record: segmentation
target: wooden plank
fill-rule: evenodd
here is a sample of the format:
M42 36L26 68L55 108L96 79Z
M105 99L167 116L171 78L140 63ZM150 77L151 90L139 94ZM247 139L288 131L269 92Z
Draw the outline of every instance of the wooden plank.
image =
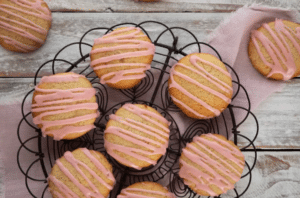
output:
M20 103L28 92L33 89L34 89L33 79L31 78L0 78L0 88L1 92L0 99L1 104L14 103Z
M300 136L299 138L300 118L299 112L300 106L299 102L300 94L297 90L300 90L300 84L298 79L295 79L285 83L287 84L282 91L276 92L272 94L269 98L261 103L254 112L259 122L259 134L257 139L256 144L260 148L267 148L274 149L287 148L292 149L299 148ZM254 120L250 117L238 130L245 134L249 137L253 137L256 129L254 124ZM240 141L242 145L246 145L248 143L241 138Z
M249 1L243 0L183 0L159 0L156 2L142 2L138 0L99 0L101 1L93 0L86 1L78 0L45 0L49 6L52 11L70 11L93 12L230 12L235 10L245 5L246 4L259 3L263 5L280 7L285 8L294 8L300 10L300 5L298 0L284 0L286 1L279 0L275 0L271 1L267 0L247 0Z
M300 157L300 152L294 152L290 153L286 152L262 152L258 153L258 157L256 165L252 172L252 181L248 191L241 197L246 198L280 198L285 197L292 198L296 198L300 197ZM244 178L237 183L237 187L238 191L245 189L245 184L246 186L248 182L248 178ZM251 153L244 153L247 162L251 164L253 160L254 155ZM244 169L247 170L247 168Z
M112 14L108 13L104 14L98 13L53 13L53 24L46 42L42 48L35 52L28 54L20 54L7 51L0 47L0 64L1 66L0 77L33 77L39 66L48 60L53 59L54 55L63 47L73 42L78 42L83 34L91 28L100 27L110 27L117 24L127 22L139 23L143 21L150 20L159 21L171 27L176 26L186 28L194 33L200 41L203 41L209 33L213 31L219 24L221 20L230 14L224 13L185 13L179 15L175 13L165 13L157 14L145 13L141 14L135 13ZM73 48L68 49L67 53L62 54L59 58L64 58L72 62L74 62L80 58L78 45ZM152 38L156 37L161 32L165 30L165 27L153 23L144 26ZM179 45L188 42L194 41L190 35L181 31L177 31L179 38ZM94 39L103 35L104 31L98 31L88 35L84 41L92 45ZM52 72L51 65L41 71L39 75L46 75ZM172 45L170 34L162 38L164 43ZM63 64L59 62L58 67L62 67L61 72L70 66L67 64ZM89 53L90 47L85 48L85 53Z
M254 112L259 121L260 132L255 142L256 148L271 149L300 149L299 133L300 123L300 117L299 113L300 105L298 101L300 97L300 93L297 92L300 88L299 80L294 80L286 85L286 86L280 93L276 93L271 96L257 108ZM33 78L0 78L0 88L1 92L0 101L1 104L9 102L21 102L26 94L31 90L34 89ZM254 137L255 125L254 121L250 116L245 123L238 129L241 133L251 139ZM238 138L239 147L245 146L249 143L242 138ZM31 99L29 96L28 103Z

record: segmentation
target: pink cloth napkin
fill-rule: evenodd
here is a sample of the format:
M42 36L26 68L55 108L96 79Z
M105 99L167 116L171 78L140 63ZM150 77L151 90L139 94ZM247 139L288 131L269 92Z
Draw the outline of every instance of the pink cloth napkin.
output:
M232 66L239 76L241 84L245 87L249 95L251 101L252 111L273 92L281 90L285 84L285 82L271 80L266 78L253 68L253 67L248 56L248 45L250 38L250 30L257 29L262 23L274 21L276 18L289 20L295 22L300 23L300 15L297 10L283 9L264 7L256 4L249 6L245 6L232 13L230 17L224 20L210 36L209 40L209 44L216 48L225 62ZM245 95L241 94L233 102L234 105L243 105L245 100Z
M20 146L20 143L17 136L17 128L19 123L22 118L20 104L13 104L9 105L0 105L0 129L1 127L0 136L0 198L18 198L20 197L27 198L31 197L28 192L25 185L25 177L20 171L17 164L17 152ZM34 161L37 157L30 153L23 150L21 151L22 158L22 162L25 172L30 163ZM26 130L32 132L32 129L25 124L21 133L22 138L26 140L26 137L33 137L28 134L25 134ZM32 144L28 144L29 148L34 148ZM24 163L25 158L26 162ZM37 170L40 171L40 169Z
M297 11L274 8L261 7L256 5L242 7L235 12L228 18L223 21L219 26L210 36L209 43L217 49L225 62L234 67L240 78L241 83L245 86L250 96L252 106L252 110L256 107L273 92L281 89L285 82L278 82L266 79L263 77L252 67L247 54L247 47L249 40L249 36L251 29L256 28L263 22L267 22L275 20L275 18L280 18L300 22L299 14ZM31 197L26 189L24 176L20 171L16 162L16 157L18 149L20 145L16 133L19 122L21 118L20 103L15 104L5 105L0 105L0 125L1 129L0 136L0 198L4 197L8 198ZM38 157L24 152L22 155L22 160L26 159L25 168L29 166L31 162ZM234 100L234 104L244 106L245 96L241 95ZM23 128L22 133L23 138L26 139L26 128ZM34 186L38 191L43 191L39 187ZM37 172L42 171L37 166ZM18 99L20 102L23 98ZM32 131L32 129L27 130Z

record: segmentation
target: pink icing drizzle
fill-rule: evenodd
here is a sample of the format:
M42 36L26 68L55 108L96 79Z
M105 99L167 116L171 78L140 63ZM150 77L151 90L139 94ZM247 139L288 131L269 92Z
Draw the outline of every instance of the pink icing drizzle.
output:
M151 66L149 64L137 63L130 63L130 65L127 63L121 63L119 64L113 64L101 66L97 66L93 68L94 70L108 68L116 67L121 66L128 66L132 67L137 66L143 66L143 68L137 68L133 69L121 70L117 72L111 72L103 75L100 80L100 83L104 84L107 83L116 83L120 81L120 79L123 80L137 79L141 79L145 77L145 73L144 72L149 69L150 69ZM114 75L114 77L109 80L103 80L107 77L112 76L110 75ZM141 74L129 75L124 75L126 74L130 74L133 73L139 73ZM142 72L142 73L139 72L143 71Z
M36 125L41 124L43 125L42 130L44 137L48 134L52 134L55 140L59 140L63 139L67 135L73 133L78 133L88 131L94 128L94 125L74 126L67 126L78 122L95 118L99 117L99 112L62 120L49 121L43 120L43 117L55 115L63 113L71 112L77 110L83 109L98 110L98 104L94 102L95 103L84 103L69 105L61 105L63 103L70 103L78 101L89 100L94 96L96 92L94 88L77 88L64 90L58 89L43 89L38 87L40 84L45 83L73 82L78 81L79 78L84 76L73 73L68 73L68 75L60 75L46 76L42 78L38 86L34 87L36 91L44 93L44 95L35 95L34 101L37 103L32 105L32 112L42 112L41 114L33 118L33 121ZM58 126L62 125L61 129L47 131L47 128L54 126ZM60 106L47 106L49 105L58 105Z
M142 109L135 105L131 104L126 104L121 107L139 116L144 119L161 128L163 131L156 129L153 127L143 123L127 118L120 117L116 115L110 115L110 119L121 123L129 127L142 132L153 137L154 137L163 142L164 143L159 142L147 137L139 135L128 130L118 127L114 126L110 126L105 130L105 134L112 134L116 135L141 147L149 149L151 151L146 151L139 148L132 148L112 143L108 141L105 141L105 147L108 153L118 161L136 169L140 170L142 168L114 153L114 151L118 151L124 153L133 157L139 160L145 161L153 165L157 163L157 162L147 157L143 156L144 155L164 154L168 145L168 141L166 140L170 131L169 128L160 123L171 124L162 116L144 109ZM157 146L149 145L151 143Z
M68 198L78 198L80 197L71 190L62 182L57 179L53 175L49 175L48 180L48 182L51 181L53 182L55 186L59 189L59 191L64 193L64 195ZM60 198L65 196L63 196L63 195L56 191L52 191L52 193L53 193Z
M162 122L169 126L171 123L160 115L157 114L153 112L143 109L142 109L135 105L128 103L122 106L122 107L127 110L131 112L132 113L136 114L143 118L152 123L159 126L159 127L164 129L164 130L169 132L169 128L164 126L164 125L159 122ZM158 122L150 118L154 118L158 120L160 121Z
M21 19L26 22L20 22L16 20L9 18L5 18L0 16L0 28L8 30L28 39L32 40L42 45L45 41L31 34L27 31L9 24L11 22L19 25L26 28L33 30L46 37L48 33L48 31L44 29L40 26L31 21L31 20L24 17L23 18L21 14L17 14L7 9L11 9L23 13L41 18L48 21L52 20L51 12L48 8L41 6L44 1L38 0L33 2L26 0L10 0L17 5L27 9L34 9L35 12L22 9L9 5L4 4L0 4L0 11L4 12L12 16L17 17ZM0 35L0 36L4 41L6 43L12 45L22 52L27 52L32 51L37 49L39 47L26 45L15 40L9 37ZM31 24L29 25L25 23Z
M169 192L166 193L152 190L136 188L127 188L122 190L120 195L117 196L117 198L147 198L156 196L160 195L164 197L172 198L176 198L174 194ZM133 193L135 192L139 192L150 193L155 196L151 196L147 195L147 196L139 194Z
M256 30L252 31L251 38L260 57L264 64L271 68L271 70L267 77L271 77L274 74L280 74L283 76L283 80L287 80L291 79L294 75L296 70L296 63L293 57L291 49L286 40L284 36L285 36L292 42L294 46L297 50L300 56L300 46L293 36L300 39L300 27L296 28L296 33L288 30L289 28L285 25L281 19L275 19L275 33L267 23L262 25L270 34L279 48L276 47L274 43L261 32ZM259 40L267 51L273 62L273 64L267 61L262 52L260 48L257 40ZM287 69L286 71L281 65L280 61L284 64ZM279 37L275 34L278 33Z
M217 194L208 186L212 184L218 186L224 193L229 189L233 189L234 185L228 180L217 172L211 167L217 168L224 175L230 177L233 181L237 182L240 178L240 173L238 173L232 165L222 158L219 157L211 151L213 150L232 162L242 169L244 168L244 161L237 158L236 156L244 158L243 154L236 148L231 145L226 141L222 140L211 134L203 134L202 136L198 136L194 137L193 142L197 144L197 146L203 149L215 158L220 159L222 163L220 163L191 144L187 144L187 148L191 149L193 152L183 148L183 155L193 162L197 164L206 170L209 174L205 173L191 165L188 164L180 158L180 163L182 166L179 172L180 177L185 179L184 182L187 186L193 183L196 184L196 189L202 190L207 192L212 196L217 196ZM212 141L202 138L206 136L214 140ZM209 184L204 183L204 178ZM219 144L225 145L225 147ZM230 167L231 169L226 168Z
M84 167L93 177L95 179L100 183L110 190L114 187L112 186L106 182L95 172L88 166L82 162L76 159L71 152L67 151L66 153L65 151L64 157L77 171L84 179L88 184L90 188L88 188L80 183L69 171L60 161L60 159L56 160L56 163L62 172L77 186L84 195L86 197L97 197L104 198L104 197L99 191L96 186L92 183L92 181L88 179L79 166ZM110 180L114 182L115 182L115 179L112 173L103 166L99 161L99 160L94 157L88 149L84 148L80 148L81 151L88 157L101 173L102 173ZM48 177L48 181L53 181L54 185L58 187L60 192L62 192L66 197L70 198L75 197L75 198L80 197L74 193L71 189L56 178L51 175ZM57 195L63 197L60 193L56 192L53 192Z
M190 61L197 69L197 70L180 63L177 63L170 71L170 76L171 82L168 89L174 88L178 90L193 100L212 112L217 116L222 112L214 108L199 98L195 96L185 89L175 81L174 76L175 75L189 82L194 84L208 92L220 98L224 101L229 104L231 101L231 99L221 93L202 84L186 75L176 71L174 67L179 66L189 70L194 73L196 73L210 82L223 91L230 94L233 92L232 87L215 77L207 71L197 63L198 61L208 65L219 71L225 75L231 78L230 74L226 71L214 64L199 57L195 55L190 56ZM191 112L200 118L211 118L198 113L193 109L189 106L178 99L171 95L172 100L177 103L178 103Z
M155 51L155 46L151 43L147 41L138 40L137 38L146 37L146 35L137 35L142 31L138 28L132 27L128 27L123 29L114 31L102 37L95 40L94 45L106 43L120 43L121 45L109 47L105 47L97 49L92 50L90 54L95 54L103 52L108 52L116 50L125 49L140 49L139 51L122 53L105 57L100 58L92 61L91 64L94 70L124 66L136 67L138 66L139 68L130 69L122 70L114 72L110 72L102 76L100 81L102 84L109 83L116 83L122 80L137 79L141 79L145 77L145 71L151 68L150 64L138 63L126 63L112 64L108 64L97 66L98 64L107 63L111 61L134 57L153 55ZM136 30L129 34L123 35L119 35L115 36L113 35L117 34L130 31L132 30ZM105 81L105 78L109 77L114 76L110 79ZM130 44L122 44L124 43L132 43ZM136 74L133 75L133 73L138 73ZM127 75L131 73L132 75ZM147 50L140 50L145 49Z

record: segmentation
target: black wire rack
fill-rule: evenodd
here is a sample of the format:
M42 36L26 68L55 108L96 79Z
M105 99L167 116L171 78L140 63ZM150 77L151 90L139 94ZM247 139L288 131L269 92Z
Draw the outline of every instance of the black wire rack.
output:
M113 171L117 182L109 197L115 198L123 188L133 183L143 181L151 181L163 183L178 197L194 198L199 196L186 186L178 175L179 169L178 161L182 149L194 136L206 133L221 133L229 139L232 135L235 145L242 139L247 144L239 149L243 152L252 152L253 158L250 162L246 161L245 169L241 179L245 185L238 187L239 181L234 189L227 192L226 196L235 197L241 197L250 187L252 179L252 171L256 163L257 153L254 143L259 131L258 122L254 114L250 111L251 105L246 89L240 84L239 77L232 67L223 61L217 50L207 43L199 42L196 36L188 30L180 27L171 27L156 21L146 21L138 24L132 23L122 23L109 28L94 28L86 32L79 41L70 44L64 47L50 60L41 65L37 71L34 80L36 86L41 70L45 67L51 67L52 73L56 73L58 63L69 65L65 72L72 71L85 75L91 82L97 91L97 99L101 115L95 123L96 128L85 135L74 140L55 141L51 138L42 136L41 130L33 124L30 110L26 111L24 105L31 100L32 90L26 94L21 107L23 117L19 124L17 132L21 145L17 154L17 163L25 178L25 184L30 194L34 197L45 197L47 189L47 178L56 159L60 158L66 151L84 147L102 152L108 159L114 167ZM184 131L178 126L179 120L175 120L174 115L182 113L172 102L168 92L168 79L171 62L177 62L179 57L186 56L191 48L195 48L199 53L204 48L208 49L224 63L232 75L234 87L233 102L216 118L205 120L190 119L190 124ZM118 101L109 106L108 101L111 103L109 96L110 89L100 83L93 73L88 62L89 53L83 54L83 47L92 47L90 43L83 42L87 35L100 31L105 34L120 26L132 26L139 27L149 37L156 47L155 55L150 70L146 71L146 76L138 85L131 89L115 91L122 95L122 101ZM171 123L169 144L166 153L155 166L150 166L139 171L124 166L120 164L107 154L104 148L104 141L103 136L108 116L126 103L139 103L151 106L163 115ZM249 117L253 117L256 130L254 137L249 138L238 131L239 128ZM79 55L78 60L72 62L58 56L64 51L68 51L71 46L79 47ZM180 37L176 34L180 31L189 36L193 41L185 43L179 48ZM147 25L163 28L161 32L155 36L146 31ZM243 107L233 105L235 98L242 94L246 95ZM36 156L34 162L25 165L23 158L24 153ZM237 123L236 110L243 112L243 118ZM26 139L22 138L24 128L30 137ZM36 185L39 187L41 194L35 194ZM39 177L35 176L40 171ZM35 182L35 188L31 187Z

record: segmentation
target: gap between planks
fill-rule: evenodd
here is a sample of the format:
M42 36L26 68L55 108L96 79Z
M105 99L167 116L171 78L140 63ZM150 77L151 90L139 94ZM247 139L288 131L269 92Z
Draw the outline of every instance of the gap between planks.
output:
M258 4L265 5L275 7L288 8L292 8L300 10L300 5L298 0L271 0L273 1L265 0L212 0L160 0L156 2L139 2L132 0L124 0L120 1L116 0L98 0L100 1L92 0L87 1L77 0L45 0L48 4L50 8L53 12L85 12L120 13L125 13L132 12L136 13L155 12L175 12L179 13L188 12L231 12L247 4L260 3Z

